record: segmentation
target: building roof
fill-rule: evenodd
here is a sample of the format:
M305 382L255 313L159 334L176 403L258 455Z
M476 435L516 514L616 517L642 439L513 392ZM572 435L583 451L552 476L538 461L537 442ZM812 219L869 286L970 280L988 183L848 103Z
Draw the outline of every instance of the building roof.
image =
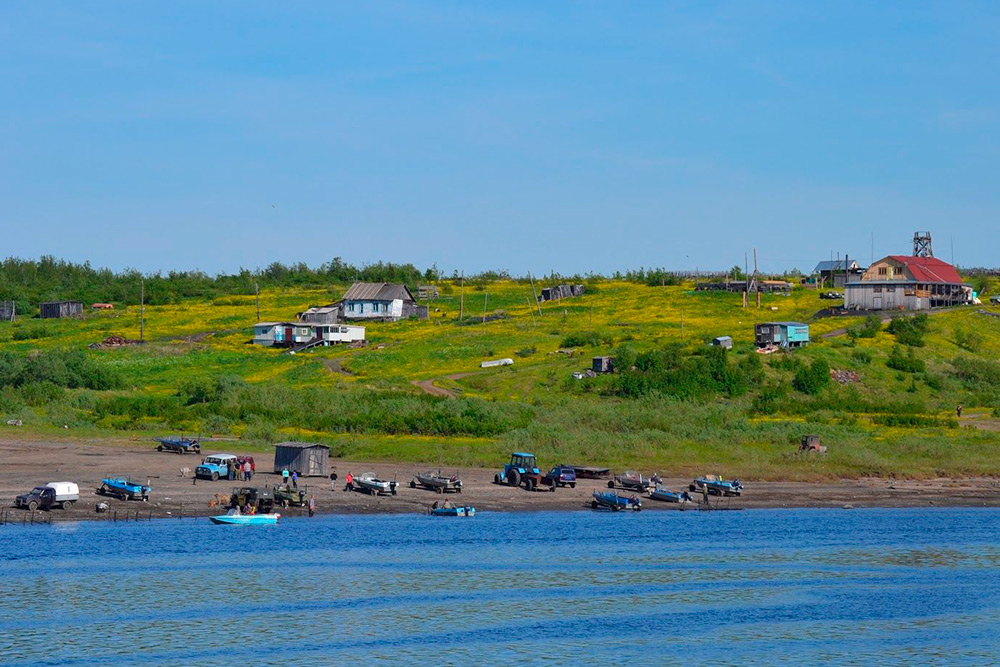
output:
M303 314L307 313L314 314L327 314L331 312L337 311L340 309L334 305L328 305L330 306L316 307L312 307L304 311L303 310Z
M401 284L377 283L371 283L355 282L344 295L342 301L392 301L398 299L411 302L415 301L412 295L406 286Z
M274 447L291 448L299 449L320 448L329 449L329 446L321 444L289 441L290 442L283 442L274 444Z
M838 271L845 271L845 262L850 262L846 267L848 269L856 269L860 268L858 262L855 260L849 260L846 258L844 259L820 261L814 269L814 273Z
M936 283L959 284L963 282L961 277L953 266L939 259L931 257L922 257L893 255L887 258L900 263L913 275L915 280L922 282Z
M760 322L757 326L764 325L768 325L772 326L776 325L787 326L808 326L807 324L799 322L784 321L782 322Z

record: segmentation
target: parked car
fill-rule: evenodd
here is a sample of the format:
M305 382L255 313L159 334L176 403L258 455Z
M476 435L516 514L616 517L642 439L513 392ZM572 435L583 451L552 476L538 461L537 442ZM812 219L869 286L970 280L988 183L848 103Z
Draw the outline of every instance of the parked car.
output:
M575 470L572 466L561 465L557 465L550 470L543 478L543 483L548 485L555 486L575 488L577 478Z
M844 298L842 293L837 292L833 291L824 292L820 293L819 298L822 299L828 299L833 300L840 299Z
M993 305L1000 305L1000 295L995 295L990 297L990 302Z
M79 488L77 484L70 482L54 482L41 486L37 486L28 493L16 496L15 506L25 508L33 511L37 509L50 509L54 507L61 507L64 511L72 508L75 502L79 500Z
M215 481L221 478L225 480L228 476L229 464L231 463L236 466L242 466L245 462L249 462L251 466L251 470L255 472L255 464L252 456L237 456L232 454L224 453L206 456L200 465L196 467L195 472L196 477L208 479Z

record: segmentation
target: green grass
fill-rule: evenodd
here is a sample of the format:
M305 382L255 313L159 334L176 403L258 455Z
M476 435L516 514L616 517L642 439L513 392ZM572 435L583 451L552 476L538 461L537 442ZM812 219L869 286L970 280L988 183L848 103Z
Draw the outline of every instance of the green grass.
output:
M430 302L431 320L369 324L367 349L323 348L294 356L249 344L255 309L253 297L233 296L146 308L146 345L86 352L92 359L116 372L126 388L104 392L72 389L47 402L28 389L0 389L0 417L23 419L28 433L45 434L66 425L83 436L149 435L178 430L244 437L243 447L264 447L270 440L299 436L329 443L344 457L429 462L445 465L496 465L513 449L533 449L544 463L569 462L652 469L669 474L707 472L766 479L827 479L864 476L998 475L995 433L952 426L955 404L988 421L1000 406L1000 388L993 381L957 376L955 357L971 358L970 368L986 367L1000 356L1000 318L986 317L969 308L932 314L924 348L911 348L926 367L922 373L901 372L886 365L897 338L883 330L871 338L820 338L820 334L863 322L861 318L812 319L826 305L815 291L796 288L790 297L763 295L762 309L741 307L741 295L693 291L690 285L655 287L606 280L585 297L542 304L539 316L527 284L508 281L464 290L464 322L458 323L462 299L459 286ZM614 377L573 380L569 374L589 366L592 355L611 354L624 343L641 352L677 342L690 354L718 335L733 336L732 362L752 354L754 321L799 320L810 323L814 344L797 352L764 357L764 378L745 395L684 401L662 395L629 400L613 396ZM26 356L60 348L83 348L112 334L139 338L137 307L70 320L0 323L0 350ZM333 301L343 287L326 288L262 292L262 320L285 320L309 306ZM833 384L812 397L790 388L797 361L809 364L821 358L833 369L856 371L862 380L848 388ZM215 383L221 378L239 378L242 385L227 385L205 402L187 405L183 388L193 383ZM830 450L826 457L802 457L796 453L798 438L805 433L819 433ZM425 396L412 382L431 379L462 396L463 402ZM480 361L502 357L515 358L515 365L482 371ZM483 324L484 302L487 314L506 316ZM347 373L329 370L334 358Z

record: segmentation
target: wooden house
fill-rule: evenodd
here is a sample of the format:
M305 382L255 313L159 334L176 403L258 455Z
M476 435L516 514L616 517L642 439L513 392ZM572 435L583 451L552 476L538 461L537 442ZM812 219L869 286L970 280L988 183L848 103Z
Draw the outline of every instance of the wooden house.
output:
M970 303L973 298L971 287L963 284L961 277L953 266L934 257L924 257L893 255L884 258L872 264L857 281L849 282L845 285L845 307L854 310L917 310Z
M552 287L542 288L538 300L543 302L546 301L583 296L585 292L585 285L571 285L565 284Z
M296 318L298 321L315 324L335 324L339 322L340 312L339 306L335 305L318 307L312 307L298 314Z
M352 285L339 303L340 318L346 320L361 320L394 321L411 317L422 319L428 319L427 307L418 305L409 289L403 284L373 283L356 282Z
M755 340L757 347L767 347L772 346L784 348L794 348L809 344L809 325L798 322L765 322L755 325Z
M14 321L16 314L16 303L13 301L0 301L0 321Z
M329 447L321 444L300 442L283 442L275 444L274 472L279 473L284 469L298 472L300 476L318 476L325 477L329 476Z
M843 288L846 283L858 280L863 275L865 271L856 260L844 259L822 261L818 263L813 272L819 283L834 288Z
M54 302L46 302L40 304L40 317L44 319L61 318L83 315L83 303L78 301L56 301Z
M314 333L314 339L321 341L324 346L335 344L360 342L365 340L366 330L364 326L339 324L331 325L316 324L312 326Z

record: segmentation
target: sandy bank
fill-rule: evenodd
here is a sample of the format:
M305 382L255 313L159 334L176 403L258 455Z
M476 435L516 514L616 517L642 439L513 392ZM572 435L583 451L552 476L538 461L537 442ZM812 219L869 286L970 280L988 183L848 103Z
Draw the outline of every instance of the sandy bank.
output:
M102 518L93 511L97 502L105 501L121 514L138 511L154 517L205 516L220 512L209 504L216 496L229 494L237 482L197 480L194 484L190 475L182 475L182 468L194 469L201 457L156 452L152 443L122 446L22 440L0 437L0 505L12 507L14 497L40 483L65 480L77 482L82 490L79 504L69 512L51 511L53 520ZM733 508L857 507L1000 506L1000 479L945 479L906 481L869 478L828 483L760 482L744 479L745 495L727 502ZM432 491L408 488L414 471L435 467L418 464L370 463L332 460L341 479L335 482L321 478L307 478L300 481L315 497L319 513L424 513L440 496ZM606 481L581 480L575 489L563 488L555 492L533 492L492 484L494 469L458 469L466 489L462 494L448 496L454 501L488 511L580 510L588 506L593 490L606 490ZM130 475L135 482L149 480L154 489L149 503L117 501L94 494L102 478L107 475ZM400 480L399 494L394 497L375 497L343 491L343 478L349 470L356 474L371 471L384 478ZM253 480L253 485L276 484L281 476L261 471ZM259 470L270 469L272 458L263 453L256 458ZM651 510L677 508L648 499L643 506ZM691 479L666 479L671 488L684 489ZM293 516L306 511L290 508L282 512ZM19 509L7 513L12 520L19 520Z

